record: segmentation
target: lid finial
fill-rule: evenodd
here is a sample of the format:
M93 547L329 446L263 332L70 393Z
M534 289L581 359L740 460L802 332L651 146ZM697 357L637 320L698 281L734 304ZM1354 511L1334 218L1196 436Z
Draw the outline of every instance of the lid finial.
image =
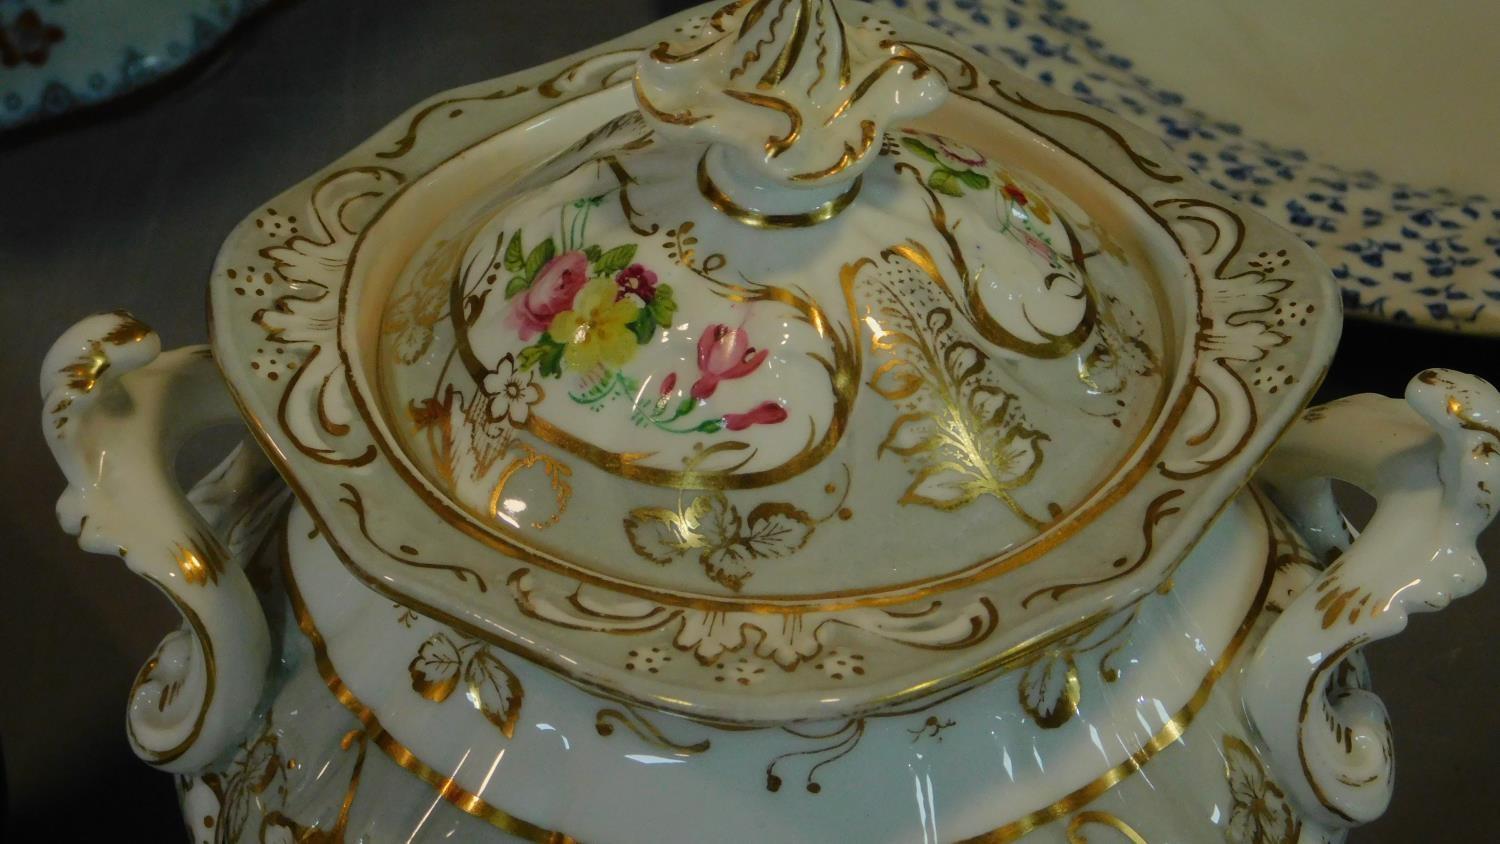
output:
M638 105L648 121L663 135L702 139L712 145L703 165L716 181L742 201L754 198L761 211L797 211L852 192L854 182L879 150L878 140L890 121L916 118L939 106L948 92L944 77L913 50L870 27L847 28L833 0L735 0L711 15L697 37L685 44L660 43L637 62L634 86Z

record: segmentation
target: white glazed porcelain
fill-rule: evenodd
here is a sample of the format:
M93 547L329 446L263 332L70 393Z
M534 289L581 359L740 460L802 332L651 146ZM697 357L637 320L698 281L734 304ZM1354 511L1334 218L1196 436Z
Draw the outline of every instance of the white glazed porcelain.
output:
M263 210L229 236L212 280L215 354L236 396L344 560L377 590L578 680L656 706L732 724L843 716L959 683L1053 633L1125 606L1156 587L1298 409L1326 366L1339 326L1337 300L1315 258L1260 220L1239 214L1119 133L1102 135L1092 115L1043 107L914 23L849 22L849 81L843 93L819 89L816 42L841 42L831 9L771 94L759 87L798 30L769 6L742 40L767 43L758 62L745 51L698 53L735 92L784 104L756 107L687 79L704 103L685 106L652 68L691 66L670 47L639 51L608 44L595 54L442 97ZM725 686L714 661L749 647L776 666L754 697ZM933 100L936 81L947 101L913 126L874 108L878 98ZM864 672L833 678L807 669L830 647L861 654ZM750 120L760 111L798 130L785 155L808 152L785 171L775 153L787 139ZM675 648L689 657L643 674L630 651ZM715 19L701 16L683 35L716 44ZM715 141L739 120L751 142L743 149ZM824 78L842 76L840 54L830 48ZM654 278L651 302L623 287ZM746 149L758 149L776 168L750 167ZM855 137L873 123L880 145Z
M1338 328L1337 289L1301 243L1215 196L1134 129L1009 76L914 22L844 16L828 1L768 0L699 8L575 58L431 99L319 174L262 207L228 238L212 277L213 347L160 354L155 335L126 314L92 316L66 333L44 363L45 427L70 484L59 512L87 549L117 554L176 600L186 620L141 671L130 705L131 740L144 759L177 774L193 834L219 840L761 840L1084 840L1104 825L1133 840L1319 841L1378 815L1390 796L1390 736L1357 649L1479 585L1474 538L1491 517L1500 396L1478 379L1432 370L1413 380L1407 402L1368 398L1316 409L1292 424L1330 359ZM171 450L194 429L243 417L262 448L244 446L184 498L171 484ZM1326 485L1331 475L1362 483L1383 501L1366 542L1348 536ZM1250 473L1283 436L1257 483Z

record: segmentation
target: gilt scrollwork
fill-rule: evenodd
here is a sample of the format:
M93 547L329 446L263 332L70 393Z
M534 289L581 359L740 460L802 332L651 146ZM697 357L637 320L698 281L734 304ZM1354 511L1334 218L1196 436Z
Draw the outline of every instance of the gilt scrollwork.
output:
M205 428L239 419L204 348L194 347L161 354L158 336L126 313L87 317L59 338L43 363L44 423L52 451L69 482L58 503L59 520L85 551L115 556L164 592L183 616L182 627L166 636L132 683L126 726L133 749L148 763L179 773L199 769L237 741L261 694L269 653L269 630L243 566L258 551L267 523L250 511L276 505L276 495L284 494L274 472L255 448L240 448L188 495L180 492L170 459L185 440Z
M792 671L826 651L823 630L837 626L855 629L884 640L917 648L938 650L961 649L982 641L995 631L1000 616L993 602L985 597L968 603L930 601L896 611L877 607L770 614L747 611L719 611L667 606L584 584L560 592L523 568L512 574L507 582L518 607L527 615L565 628L623 635L639 634L663 629L672 630L671 645L677 650L692 655L700 665L709 666L725 655L745 651L771 661L785 671Z
M1443 370L1427 370L1410 381L1405 401L1360 395L1332 405L1295 426L1265 465L1263 477L1275 499L1299 526L1316 556L1335 560L1293 599L1267 632L1247 670L1246 709L1264 741L1268 767L1303 815L1335 830L1370 821L1383 812L1392 792L1393 756L1390 727L1382 701L1370 691L1360 651L1367 644L1403 631L1411 613L1438 610L1479 586L1485 573L1474 542L1492 519L1500 473L1500 394L1478 378ZM1332 497L1329 477L1343 478L1367 488L1378 500L1377 512L1358 538L1352 536Z
M1204 268L1204 324L1197 344L1208 354L1194 374L1187 426L1168 448L1160 470L1170 479L1185 480L1211 472L1242 452L1260 422L1256 402L1242 368L1263 359L1271 350L1286 344L1291 336L1268 320L1284 291L1293 284L1283 265L1267 266L1244 252L1246 230L1243 219L1228 209L1202 200L1172 199L1154 203L1181 236L1196 266Z
M359 236L380 208L407 179L391 168L359 167L339 171L322 179L308 199L306 232L292 236L281 244L263 249L261 255L271 261L283 291L271 307L256 312L252 319L263 328L267 340L284 344L300 357L300 364L288 381L277 409L277 421L300 453L320 463L355 468L376 459L376 446L360 426L351 425L357 413L345 374L346 365L336 349L340 286Z

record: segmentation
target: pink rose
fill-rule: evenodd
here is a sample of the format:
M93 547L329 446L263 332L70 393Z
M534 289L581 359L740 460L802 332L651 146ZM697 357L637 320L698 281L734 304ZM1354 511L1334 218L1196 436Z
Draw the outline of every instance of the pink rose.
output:
M543 332L557 314L569 309L577 293L589 280L589 260L583 252L574 250L557 255L540 269L529 288L514 300L507 322L515 328L523 341L530 341Z
M784 421L788 416L787 411L779 404L773 401L766 401L745 413L736 413L726 414L723 418L725 426L729 431L739 431L758 424L775 424Z
M741 328L731 328L722 324L713 324L708 327L698 342L698 365L702 376L691 386L690 394L694 399L705 400L712 395L721 381L740 378L748 375L758 368L768 355L768 350L757 350L749 344L750 339L747 331Z

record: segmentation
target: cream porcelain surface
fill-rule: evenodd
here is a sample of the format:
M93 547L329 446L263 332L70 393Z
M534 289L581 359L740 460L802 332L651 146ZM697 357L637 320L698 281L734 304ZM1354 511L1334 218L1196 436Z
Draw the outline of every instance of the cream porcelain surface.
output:
M1337 295L1303 245L1223 204L1128 127L1101 132L1096 118L1004 74L912 21L850 20L848 90L814 97L798 143L850 151L848 166L805 188L782 188L710 141L718 135L661 111L676 89L646 72L674 50L702 50L729 38L796 39L749 4L718 17L692 12L577 58L434 98L319 175L266 205L229 236L212 279L215 354L234 393L345 561L372 587L598 688L695 716L740 723L838 716L959 683L1072 626L1127 606L1165 578L1320 379L1338 331ZM777 665L760 696L731 695L706 665L747 648ZM901 119L876 105L916 85L924 96L915 125L882 124L861 158L837 121ZM805 668L836 647L862 655L864 672L833 678ZM764 94L729 68L701 105ZM626 666L641 645L690 655L647 675ZM803 91L818 52L809 46L777 90ZM791 51L760 50L769 75ZM686 46L642 50L683 29ZM928 94L936 78L949 89L939 105Z
M86 317L62 335L42 363L43 429L68 482L57 509L64 528L162 588L184 615L132 684L126 729L141 758L176 775L190 831L202 840L865 841L1138 841L1331 842L1382 813L1394 790L1392 733L1359 651L1484 582L1474 538L1492 521L1500 479L1500 394L1477 377L1422 370L1400 400L1366 395L1303 409L1331 356L1340 321L1335 283L1296 239L1219 197L1133 128L1013 78L914 22L843 15L829 0L741 0L703 7L553 65L432 97L322 172L261 207L228 237L211 279L212 346L163 351L153 330L123 311ZM250 438L186 494L175 481L173 455L197 431L237 420ZM1380 505L1360 536L1335 506L1332 477L1364 487Z

